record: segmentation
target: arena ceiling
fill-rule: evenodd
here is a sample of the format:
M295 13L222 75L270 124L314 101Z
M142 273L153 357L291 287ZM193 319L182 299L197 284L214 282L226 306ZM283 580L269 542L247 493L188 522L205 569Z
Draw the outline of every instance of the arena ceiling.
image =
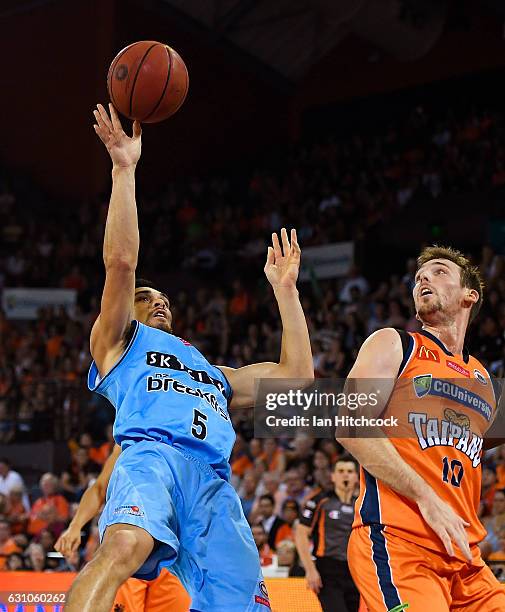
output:
M217 39L225 39L293 83L304 75L308 70L348 35L353 34L404 61L414 60L428 52L443 32L448 10L449 0L205 0L160 0L164 3L202 25L214 34Z
M132 0L145 8L159 12L161 16L176 15L203 28L211 39L231 44L262 67L268 69L287 83L296 83L313 66L347 37L353 35L401 61L410 61L422 57L433 47L442 34L451 12L463 15L463 20L470 21L476 11L485 10L501 21L505 15L505 3L501 0L480 0L479 4L468 0ZM2 0L0 18L35 10L67 0ZM116 0L118 9L124 0Z

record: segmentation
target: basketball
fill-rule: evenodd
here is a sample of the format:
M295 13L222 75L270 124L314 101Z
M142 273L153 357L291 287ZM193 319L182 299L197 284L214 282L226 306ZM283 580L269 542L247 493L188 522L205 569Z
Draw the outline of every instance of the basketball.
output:
M154 123L159 122L173 115L181 106L185 99L188 89L189 79L186 65L178 53L167 45L154 41L139 41L128 46L119 52L110 65L107 78L108 93L113 104L120 113L130 119L145 123Z

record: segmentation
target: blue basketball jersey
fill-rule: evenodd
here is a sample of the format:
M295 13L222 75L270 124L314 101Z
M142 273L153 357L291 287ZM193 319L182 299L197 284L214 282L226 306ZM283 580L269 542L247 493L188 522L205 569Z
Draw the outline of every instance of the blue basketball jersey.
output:
M137 321L132 321L133 331L131 339L121 357L108 374L101 379L96 364L92 362L88 376L88 388L106 397L116 409L116 417L114 425L114 439L124 448L133 442L148 440L163 442L198 457L213 467L223 479L228 480L230 475L229 459L235 439L235 434L228 411L228 404L231 399L232 389L224 374L216 367L211 365L197 349L174 335L145 325Z

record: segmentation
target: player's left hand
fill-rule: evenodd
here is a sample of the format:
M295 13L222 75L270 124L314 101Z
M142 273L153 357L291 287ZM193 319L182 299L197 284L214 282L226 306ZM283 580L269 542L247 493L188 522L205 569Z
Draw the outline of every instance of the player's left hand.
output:
M299 268L300 264L301 250L297 242L297 237L295 228L291 230L291 235L289 241L286 229L282 227L281 234L282 247L276 232L272 234L272 242L273 246L268 248L267 259L264 270L267 278L274 289L280 287L295 287L298 276Z

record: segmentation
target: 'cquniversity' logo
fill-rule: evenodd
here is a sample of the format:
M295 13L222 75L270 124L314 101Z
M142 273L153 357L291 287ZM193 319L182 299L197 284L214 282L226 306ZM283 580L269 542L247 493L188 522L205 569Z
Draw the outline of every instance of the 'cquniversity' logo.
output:
M439 397L455 402L470 409L484 417L487 421L491 421L492 411L492 407L480 396L448 380L433 378L431 374L426 374L417 376L413 378L413 384L415 393L418 398L422 398L428 395Z

